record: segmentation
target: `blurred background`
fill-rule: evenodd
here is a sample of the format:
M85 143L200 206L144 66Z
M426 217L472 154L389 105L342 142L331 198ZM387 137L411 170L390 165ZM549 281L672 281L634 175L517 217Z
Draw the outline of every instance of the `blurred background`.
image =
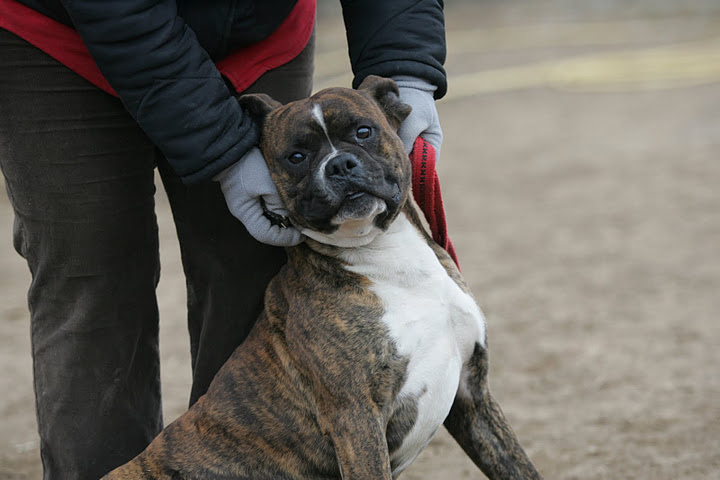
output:
M446 5L449 93L438 105L445 136L439 168L451 236L459 253L462 270L486 315L491 349L491 388L530 455L547 479L708 479L720 476L720 119L720 3L716 0L475 0L447 0ZM0 479L41 479L32 389L28 315L25 297L29 279L26 265L11 247L12 211L3 193L0 207ZM184 313L185 287L167 203L161 190L158 199L163 274L159 289L165 416L169 422L185 410L191 380ZM339 1L319 0L316 87L351 85ZM408 479L485 479L443 430L402 478Z

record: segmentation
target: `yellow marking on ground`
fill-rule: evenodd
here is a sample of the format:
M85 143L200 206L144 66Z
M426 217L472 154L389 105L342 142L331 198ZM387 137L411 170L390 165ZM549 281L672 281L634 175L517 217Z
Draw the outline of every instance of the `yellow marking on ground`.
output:
M685 18L641 19L625 21L558 23L492 28L480 28L468 30L451 30L447 31L448 51L449 55L495 51L524 50L537 48L629 45L641 43L656 43L664 38L670 41L692 40L720 34L720 19L703 17L686 17Z
M701 85L720 81L720 36L711 40L677 45L589 55L458 75L450 75L450 88L446 99L454 100L475 95L538 87L548 87L567 90L586 91L626 91L651 90Z
M449 90L446 100L460 99L475 95L541 87L592 92L613 92L661 89L701 85L720 81L720 18L687 17L683 18L638 20L618 22L601 22L536 25L455 31L448 31L448 50ZM540 48L626 46L691 38L696 39L710 36L706 39L667 45L588 54L462 74L452 74L452 63L466 60L456 57L469 54ZM346 49L327 51L316 56L316 90L331 86L350 86L352 79Z
M555 47L567 47L629 45L645 42L655 43L671 34L670 41L691 40L720 34L720 19L703 17L685 17L665 19L643 19L623 21L563 23L490 28L484 27L468 30L448 30L447 35L449 59L461 54ZM316 53L316 75L320 77L335 76L347 72L350 67L347 50L343 42L343 48Z

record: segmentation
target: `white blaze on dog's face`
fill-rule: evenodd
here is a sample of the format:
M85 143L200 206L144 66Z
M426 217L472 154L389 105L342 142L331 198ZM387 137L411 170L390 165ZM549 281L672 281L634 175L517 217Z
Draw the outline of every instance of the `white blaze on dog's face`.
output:
M409 160L396 131L411 109L399 101L394 81L377 77L368 77L358 90L340 88L326 89L309 98L282 106L265 96L247 95L240 98L240 102L247 112L263 125L262 150L279 193L289 212L290 221L305 235L322 243L344 247L360 246L369 243L393 221L409 195L411 176Z

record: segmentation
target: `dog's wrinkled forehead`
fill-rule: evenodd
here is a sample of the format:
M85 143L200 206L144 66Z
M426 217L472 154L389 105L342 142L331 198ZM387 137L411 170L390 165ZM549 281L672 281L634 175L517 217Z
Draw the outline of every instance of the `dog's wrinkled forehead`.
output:
M343 137L348 131L360 123L373 125L377 128L392 130L383 112L375 101L364 93L349 89L336 88L324 90L309 98L283 106L271 112L266 120L265 133L271 136L272 140L268 146L274 149L282 149L297 144L316 144L320 142L330 142Z

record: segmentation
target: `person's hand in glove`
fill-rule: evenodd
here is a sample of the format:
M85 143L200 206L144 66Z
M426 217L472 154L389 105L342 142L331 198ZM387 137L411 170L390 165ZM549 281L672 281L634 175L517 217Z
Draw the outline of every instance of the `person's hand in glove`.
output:
M405 146L407 152L410 153L417 137L421 137L434 147L436 154L436 159L439 159L443 136L433 94L437 87L424 80L410 76L395 76L391 78L398 84L400 100L412 107L412 111L400 127L398 133Z
M244 224L250 234L260 242L277 246L293 246L302 242L305 238L297 229L291 226L284 228L278 225L274 225L265 215L261 201L265 202L265 208L276 215L286 217L288 213L278 195L276 187L272 180L263 156L258 148L254 147L245 154L240 160L217 175L213 179L219 182L230 212Z

